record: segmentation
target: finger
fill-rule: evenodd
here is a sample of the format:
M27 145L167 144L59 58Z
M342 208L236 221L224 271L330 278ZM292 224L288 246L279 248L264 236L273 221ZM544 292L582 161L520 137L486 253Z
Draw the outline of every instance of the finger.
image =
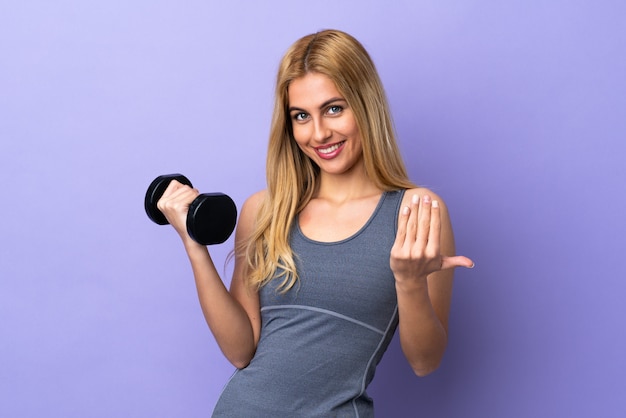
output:
M170 184L157 203L157 208L162 211L166 210L168 208L174 208L187 207L199 193L196 189L192 188L187 185L182 184L176 181L176 184ZM174 183L175 179L171 182Z
M168 198L171 194L177 190L182 186L183 186L181 183L174 179L172 179L167 186L161 197L162 198Z
M394 246L403 246L406 238L408 221L410 213L410 209L407 205L401 208L398 221L398 229L396 234L396 238Z
M475 264L472 260L467 257L463 256L444 256L442 259L442 265L441 270L449 269L458 267L473 268Z
M409 218L407 221L407 236L408 244L414 243L417 235L418 227L418 217L419 213L420 197L417 195L413 195L411 199L410 206L410 211Z
M189 204L196 196L199 192L196 189L186 185L180 185L177 189L173 191L171 195L169 196L170 200L183 201L188 201Z
M428 238L428 243L429 253L439 255L440 253L440 243L441 223L439 203L437 200L433 200L431 206L431 211L430 224Z
M423 195L420 201L419 208L419 212L417 216L417 227L416 242L422 247L420 248L425 248L428 242L429 234L430 230L431 214L431 198L427 195Z

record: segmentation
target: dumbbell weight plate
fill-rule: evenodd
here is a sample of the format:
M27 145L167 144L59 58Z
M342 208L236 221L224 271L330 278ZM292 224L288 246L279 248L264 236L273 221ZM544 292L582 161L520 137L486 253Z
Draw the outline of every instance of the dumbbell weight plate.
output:
M181 174L171 174L167 175L162 175L156 178L150 185L147 190L144 203L145 210L149 218L154 222L160 225L165 225L169 223L161 211L157 207L157 203L172 180L176 180L181 183L193 187L192 184L188 178Z
M191 238L195 241L203 245L220 244L227 240L232 233L235 227L237 215L237 209L235 204L230 197L222 193L206 193L200 195L191 203L187 217L187 230Z

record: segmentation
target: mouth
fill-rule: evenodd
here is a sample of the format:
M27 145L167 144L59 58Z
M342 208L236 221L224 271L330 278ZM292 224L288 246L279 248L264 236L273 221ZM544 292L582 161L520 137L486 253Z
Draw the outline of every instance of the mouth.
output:
M343 141L329 145L315 148L318 153L327 156L331 155L334 152L341 148L346 141L345 140Z

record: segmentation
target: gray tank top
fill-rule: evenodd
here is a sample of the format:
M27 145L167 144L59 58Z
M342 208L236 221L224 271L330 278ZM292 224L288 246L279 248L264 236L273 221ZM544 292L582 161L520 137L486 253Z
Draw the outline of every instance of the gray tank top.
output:
M336 417L373 417L373 401L366 393L366 389L373 378L375 370L395 331L398 322L395 283L389 264L390 251L395 239L397 216L404 191L384 192L371 218L356 234L342 241L329 243L312 241L303 235L296 220L290 239L299 275L299 282L288 292L281 294L277 289L281 279L273 280L260 290L262 325L260 339L255 356L247 367L236 371L224 389L213 413L213 417L253 418Z

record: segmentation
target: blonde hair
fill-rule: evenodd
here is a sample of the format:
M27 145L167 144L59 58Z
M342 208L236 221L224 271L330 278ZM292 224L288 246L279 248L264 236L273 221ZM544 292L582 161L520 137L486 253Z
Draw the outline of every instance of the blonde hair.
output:
M267 188L266 198L259 210L255 229L248 242L243 242L238 251L246 251L248 266L248 285L259 288L273 279L282 278L279 288L283 291L289 290L298 280L294 255L289 244L290 231L296 216L310 200L317 186L320 170L299 148L293 138L291 122L289 115L288 89L291 82L309 73L320 73L331 79L352 110L360 133L366 173L376 186L384 191L416 187L409 180L397 144L385 92L373 62L364 47L354 38L346 33L335 30L326 30L300 38L287 51L280 64L276 82L275 102L270 132L266 166Z

